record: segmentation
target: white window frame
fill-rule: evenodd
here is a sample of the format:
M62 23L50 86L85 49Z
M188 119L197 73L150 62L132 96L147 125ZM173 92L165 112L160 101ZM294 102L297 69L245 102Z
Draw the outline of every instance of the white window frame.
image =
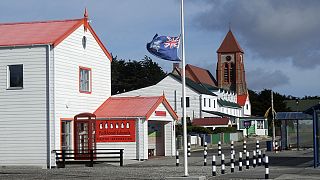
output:
M23 64L14 64L10 65L7 65L7 88L8 90L23 89L23 84L24 80L23 76L24 72ZM11 79L10 74L10 67L13 66L22 66L22 86L12 87L10 85L10 77Z

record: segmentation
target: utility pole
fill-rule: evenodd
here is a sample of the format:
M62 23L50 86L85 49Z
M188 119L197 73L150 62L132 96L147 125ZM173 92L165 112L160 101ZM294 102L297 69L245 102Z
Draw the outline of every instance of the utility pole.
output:
M273 144L273 150L275 147L275 128L274 115L274 111L273 96L273 92L271 89L271 104L272 118L272 130L273 134L272 138Z

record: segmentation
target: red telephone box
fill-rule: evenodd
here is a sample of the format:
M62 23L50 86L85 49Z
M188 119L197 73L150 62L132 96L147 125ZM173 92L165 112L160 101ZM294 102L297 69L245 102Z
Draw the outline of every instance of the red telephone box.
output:
M74 141L75 159L90 159L90 154L92 149L93 154L95 154L96 148L96 130L95 132L96 124L96 117L94 114L88 113L83 113L76 115L74 118Z

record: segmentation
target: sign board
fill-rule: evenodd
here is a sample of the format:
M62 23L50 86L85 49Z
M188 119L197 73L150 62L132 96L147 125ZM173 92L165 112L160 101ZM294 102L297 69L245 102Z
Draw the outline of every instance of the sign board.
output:
M135 142L135 138L136 134L135 129L135 120L97 120L96 123L96 142Z
M245 128L249 128L251 125L251 121L243 121L244 125Z

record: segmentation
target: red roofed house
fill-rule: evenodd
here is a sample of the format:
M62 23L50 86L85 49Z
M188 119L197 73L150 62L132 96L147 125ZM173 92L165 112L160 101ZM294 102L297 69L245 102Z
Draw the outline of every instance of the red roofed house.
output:
M48 167L55 166L55 157L51 150L58 149L73 149L74 145L73 138L73 117L82 112L92 112L107 99L111 96L111 63L112 57L88 22L88 15L86 11L84 17L80 19L15 23L0 23L0 117L0 166L15 166L15 165Z
M124 148L124 159L148 159L149 156L170 156L175 155L175 122L178 118L178 117L164 96L153 96L149 97L110 97L93 113L96 115L97 123L96 133L97 139L97 149L112 148ZM121 136L114 134L117 128L123 128L124 130L128 129L128 133L123 136Z
M213 117L211 118L199 118L193 119L193 120L192 124L194 125L204 127L213 130L217 127L227 127L232 126L232 124L230 120L231 119L226 117L222 118L218 117Z

